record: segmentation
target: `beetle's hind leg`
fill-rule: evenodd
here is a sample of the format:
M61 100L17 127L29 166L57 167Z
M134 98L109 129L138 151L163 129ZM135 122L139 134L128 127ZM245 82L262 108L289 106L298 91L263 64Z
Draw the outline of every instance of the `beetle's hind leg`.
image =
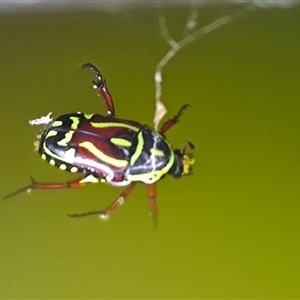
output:
M99 215L101 219L105 220L109 218L110 214L119 206L124 203L124 202L126 198L132 191L136 184L136 182L132 182L122 193L106 210L92 211L84 213L70 214L68 214L69 217L73 217L76 218L89 216L94 215Z
M97 67L90 63L86 63L81 66L82 69L88 68L93 71L97 79L97 81L92 81L93 85L93 87L99 91L102 95L104 99L108 110L108 114L114 116L115 116L115 111L113 102L112 97L108 90L106 85L106 81L103 79L101 74Z
M72 188L76 188L81 187L85 185L90 182L84 181L85 178L79 178L75 180L69 182L61 183L44 183L36 182L31 176L30 178L32 182L30 185L29 185L19 189L3 197L3 199L8 199L19 194L23 192L30 192L33 190L42 189L40 190L49 189L59 189Z

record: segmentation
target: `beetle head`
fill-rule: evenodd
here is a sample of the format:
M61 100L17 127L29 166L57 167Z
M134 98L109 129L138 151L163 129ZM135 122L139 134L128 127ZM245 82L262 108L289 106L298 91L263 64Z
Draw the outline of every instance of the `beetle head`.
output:
M192 151L194 151L194 146L191 142L187 142L183 150L177 149L174 150L175 158L174 164L173 165L169 172L169 174L174 176L175 178L179 178L186 175L191 175L192 173L192 165L194 164L195 160L192 153L187 153L186 150L188 149Z

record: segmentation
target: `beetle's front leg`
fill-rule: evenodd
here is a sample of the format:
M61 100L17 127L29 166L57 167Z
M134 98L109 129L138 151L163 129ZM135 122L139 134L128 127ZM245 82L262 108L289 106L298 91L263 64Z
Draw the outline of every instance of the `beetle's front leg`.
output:
M68 214L69 217L75 217L73 218L84 217L94 215L99 215L100 217L101 218L105 220L109 218L110 214L120 205L123 204L126 198L131 192L135 186L136 184L136 182L132 182L122 193L106 210L92 211L84 213L72 214Z
M157 219L158 209L156 201L156 187L155 183L151 183L153 184L148 185L148 195L149 201L150 213L153 218L155 224L156 226Z
M191 106L188 104L186 104L182 106L178 112L173 118L166 121L162 126L159 132L163 134L171 128L177 123L178 123L181 116L184 110Z
M102 79L101 73L100 72L93 64L89 63L86 63L81 66L82 69L88 68L91 69L94 73L97 79L97 81L92 81L93 85L93 87L99 91L102 95L104 99L107 106L108 112L110 115L115 116L115 111L113 101L111 96L108 90L106 85L106 81Z
M81 178L79 178L75 180L63 183L44 183L36 182L31 176L30 178L32 182L30 185L26 186L15 191L14 192L3 197L3 199L7 199L12 197L20 193L25 192L31 192L32 190L41 189L59 189L72 188L76 188L81 187L90 182L88 182Z

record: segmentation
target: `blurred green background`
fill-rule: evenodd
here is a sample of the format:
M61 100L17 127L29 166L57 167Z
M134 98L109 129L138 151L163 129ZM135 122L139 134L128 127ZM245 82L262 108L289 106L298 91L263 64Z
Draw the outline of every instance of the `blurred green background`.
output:
M168 177L158 183L159 221L155 229L149 216L146 185L139 185L124 204L105 223L96 217L72 219L65 215L104 208L118 196L122 189L102 184L91 185L76 190L36 191L30 194L23 194L9 200L0 200L0 298L136 298L300 298L299 228L300 224L299 151L300 147L299 130L300 27L299 8L246 11L241 18L205 36L182 50L164 69L163 99L172 117L185 102L192 106L183 116L179 125L167 133L173 146L181 148L187 139L194 143L196 160L193 176L179 180ZM152 124L154 109L154 68L169 48L160 35L158 24L159 11L166 19L172 36L177 40L184 36L186 20L191 11L190 7L153 8L144 9L67 11L43 13L24 10L16 14L0 14L0 88L1 172L0 191L2 196L28 184L30 175L40 181L65 181L73 179L74 175L65 173L41 160L33 148L35 137L41 128L29 126L28 121L53 111L54 115L77 111L105 113L106 107L91 86L92 72L79 70L82 63L91 62L98 66L106 79L119 117ZM197 8L199 28L240 8L235 6L223 7Z

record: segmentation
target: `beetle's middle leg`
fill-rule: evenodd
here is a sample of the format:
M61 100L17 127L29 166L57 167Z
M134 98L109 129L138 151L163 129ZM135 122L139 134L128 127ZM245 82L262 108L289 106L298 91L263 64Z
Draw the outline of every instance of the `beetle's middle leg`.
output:
M156 187L155 183L151 183L153 184L148 185L148 196L149 200L150 214L153 218L154 222L155 227L156 226L157 220L158 209L156 201Z
M131 192L135 186L136 184L136 182L132 182L122 193L106 210L92 211L84 213L70 214L67 215L70 217L76 217L74 218L80 217L84 217L94 215L99 215L102 219L106 220L114 210L124 202L126 198Z

